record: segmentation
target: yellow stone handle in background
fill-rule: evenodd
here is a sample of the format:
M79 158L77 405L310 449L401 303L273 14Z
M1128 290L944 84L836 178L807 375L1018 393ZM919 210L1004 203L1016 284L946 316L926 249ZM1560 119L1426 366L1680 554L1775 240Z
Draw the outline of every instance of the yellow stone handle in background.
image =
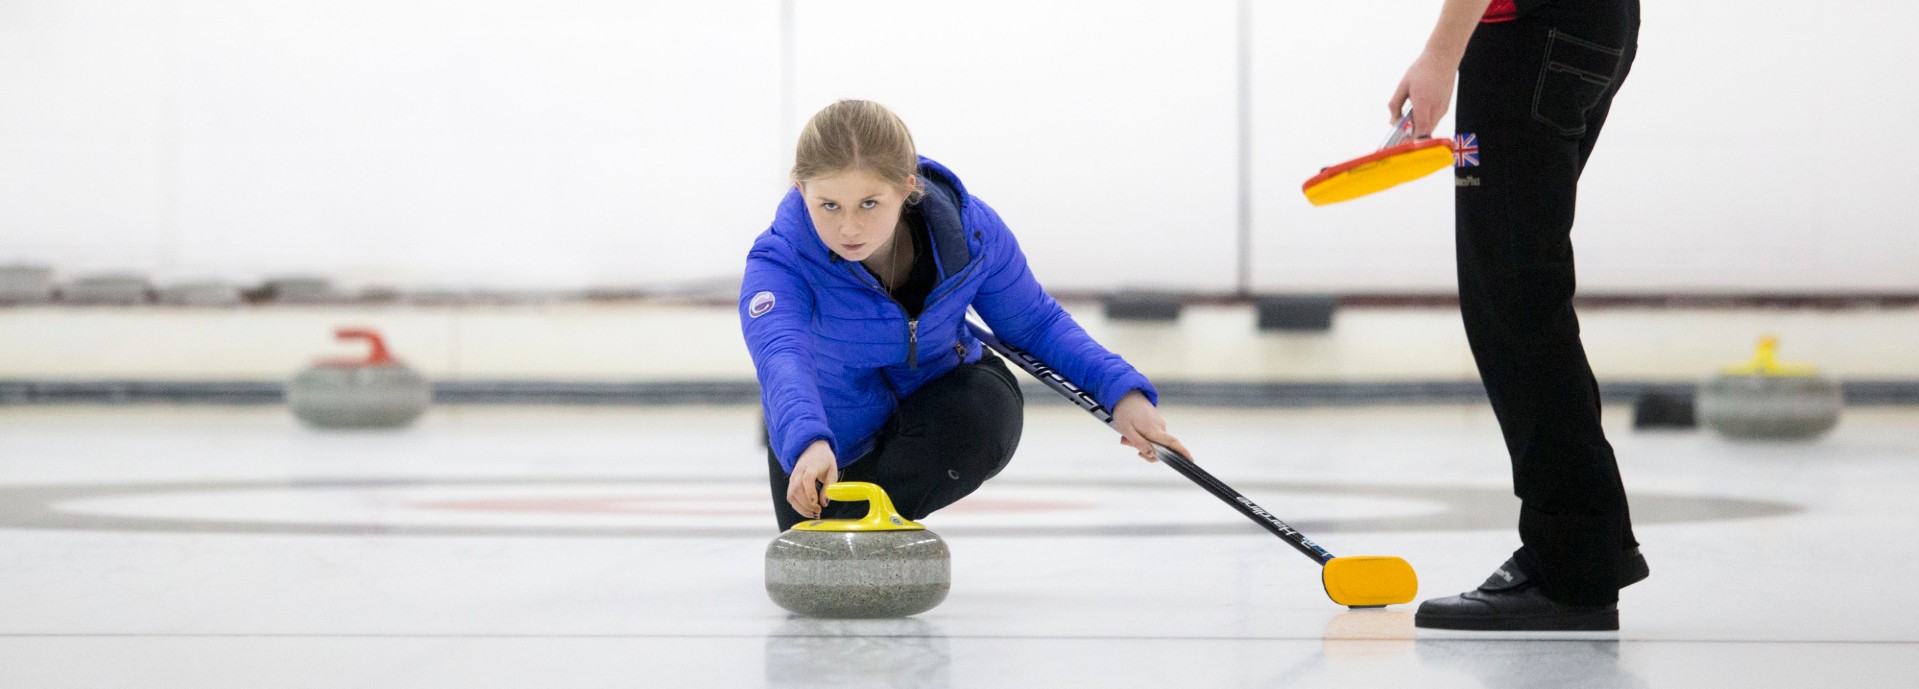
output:
M1762 337L1757 345L1754 357L1748 363L1726 367L1723 371L1726 375L1761 376L1811 376L1816 374L1815 368L1809 365L1789 364L1779 364L1776 358L1778 340L1777 336L1768 335Z
M906 519L899 514L881 487L870 482L840 482L826 486L823 491L824 497L830 501L866 501L869 506L867 514L860 519L826 519L806 521L794 526L794 530L839 532L874 531L923 530L925 526Z

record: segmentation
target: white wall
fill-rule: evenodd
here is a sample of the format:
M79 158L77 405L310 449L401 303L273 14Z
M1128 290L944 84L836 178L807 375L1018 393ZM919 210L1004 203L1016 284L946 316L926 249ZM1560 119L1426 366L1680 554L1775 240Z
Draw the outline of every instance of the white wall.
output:
M99 2L0 2L0 195L0 258L44 259L62 267L135 267L178 276L321 272L359 281L472 285L569 285L685 280L725 274L744 255L740 234L769 217L765 198L779 189L778 16L765 2L631 3L614 0L421 2L396 0Z
M979 0L962 4L854 0L800 3L797 57L799 120L839 97L869 97L896 109L913 130L921 152L949 165L1012 226L1042 282L1096 287L1165 286L1223 290L1233 287L1235 227L1234 44L1233 1Z
M357 283L506 287L668 283L731 277L779 195L797 121L836 97L870 97L895 107L913 127L925 153L949 163L1016 228L1042 278L1056 287L1158 286L1223 291L1236 284L1236 0L893 2L878 0L792 0L792 51L783 53L779 0L657 3L604 0L339 0L0 0L0 262L49 261L65 272L142 269L170 279L319 272ZM1912 4L1849 0L1821 4L1698 0L1648 3L1640 57L1584 181L1577 244L1585 290L1908 290L1919 288L1911 113L1919 112L1919 48L1900 33L1919 19ZM1263 289L1450 289L1450 191L1444 175L1346 206L1311 209L1296 190L1314 170L1369 148L1385 133L1383 102L1435 17L1437 0L1299 3L1252 0L1253 286Z
M1919 175L1908 162L1919 150L1908 121L1919 108L1919 46L1904 34L1919 17L1919 8L1908 3L1847 0L1819 4L1698 0L1646 3L1639 55L1582 181L1575 237L1582 290L1607 290L1914 290L1919 286ZM1297 184L1319 166L1348 157L1351 147L1382 135L1386 99L1428 32L1435 13L1426 0L1387 0L1367 3L1259 3L1255 68L1257 122L1256 284L1270 287L1423 288L1452 286L1450 176L1437 174L1382 198L1312 209L1297 196ZM1450 116L1438 131L1452 132Z

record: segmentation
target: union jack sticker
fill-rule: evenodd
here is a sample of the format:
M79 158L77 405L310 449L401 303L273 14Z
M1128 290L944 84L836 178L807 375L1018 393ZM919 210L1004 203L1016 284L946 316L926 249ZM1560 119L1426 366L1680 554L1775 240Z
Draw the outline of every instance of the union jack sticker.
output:
M1454 163L1456 168L1475 167L1480 164L1479 151L1475 133L1455 134L1454 141Z

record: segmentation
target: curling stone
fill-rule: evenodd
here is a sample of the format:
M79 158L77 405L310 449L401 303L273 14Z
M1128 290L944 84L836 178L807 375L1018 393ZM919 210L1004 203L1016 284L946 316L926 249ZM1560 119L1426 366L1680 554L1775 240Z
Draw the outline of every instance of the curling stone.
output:
M899 515L879 485L863 482L840 482L824 488L828 501L867 501L868 513L861 519L827 519L802 522L774 539L766 550L765 580L768 594L777 605L801 615L830 618L872 618L909 616L930 610L944 600L950 588L950 552L943 540L925 527Z
M390 355L381 337L374 331L362 329L339 329L335 336L342 340L362 339L371 343L371 353L364 360L323 360L300 372L287 386L287 400L294 414L309 425L318 428L393 428L407 425L424 413L432 398L431 384L418 373Z
M1843 408L1843 398L1839 382L1818 375L1811 366L1779 364L1775 358L1777 339L1769 336L1761 339L1754 358L1748 363L1727 368L1700 386L1696 411L1701 422L1726 438L1799 440L1816 438L1830 430L1837 424Z

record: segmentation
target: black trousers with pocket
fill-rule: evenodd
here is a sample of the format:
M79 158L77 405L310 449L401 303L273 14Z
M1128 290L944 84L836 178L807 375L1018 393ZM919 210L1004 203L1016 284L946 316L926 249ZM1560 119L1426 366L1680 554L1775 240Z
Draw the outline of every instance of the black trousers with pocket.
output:
M1634 58L1639 24L1638 0L1555 0L1511 22L1482 24L1475 31L1460 66L1456 120L1464 160L1455 168L1457 269L1462 314L1471 349L1510 454L1516 495L1521 499L1519 566L1538 579L1549 598L1578 605L1616 602L1621 551L1636 546L1623 485L1613 451L1601 428L1598 388L1583 348L1572 300L1575 290L1572 230L1578 181Z
M963 365L929 383L901 402L900 407L882 428L874 449L840 471L840 481L861 481L879 484L903 516L916 521L970 494L1005 468L1017 447L1023 427L1023 395L1004 361L987 351L978 363ZM768 453L771 493L779 530L784 531L805 519L786 500L789 476L770 449ZM867 512L866 502L832 502L823 511L822 518L858 518Z

